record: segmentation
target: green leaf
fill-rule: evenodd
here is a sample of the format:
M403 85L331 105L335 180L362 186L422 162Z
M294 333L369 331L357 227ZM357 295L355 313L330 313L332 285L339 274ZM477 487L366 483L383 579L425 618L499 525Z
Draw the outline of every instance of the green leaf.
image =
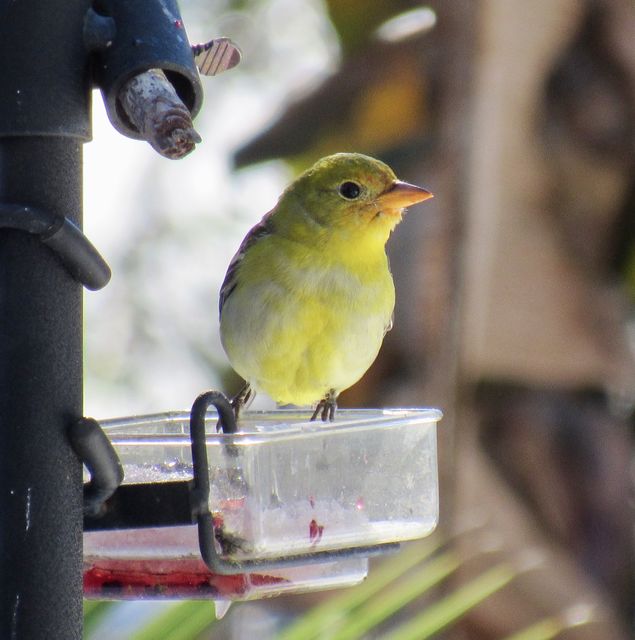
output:
M509 583L520 572L510 563L502 563L490 569L471 581L458 588L454 592L437 602L429 606L424 612L398 627L392 632L384 636L385 640L425 640L431 637L459 618L469 610Z
M386 561L373 566L366 581L359 585L339 592L336 596L325 600L313 608L300 618L283 629L279 635L277 640L310 640L326 630L334 628L345 620L350 611L359 606L392 582L437 551L441 545L440 537L433 536L421 543L406 544L399 553Z
M84 637L89 638L104 617L112 607L114 603L110 601L90 600L84 600L83 608L84 614L84 620L83 624L84 630Z
M457 553L449 551L428 562L413 575L397 584L391 589L379 594L354 611L353 615L334 637L338 640L356 640L394 614L411 602L442 581L460 566L461 562Z
M558 636L564 629L562 622L556 618L547 618L508 637L506 640L550 640Z
M214 607L210 601L183 601L169 608L166 612L154 619L147 625L135 633L130 640L191 640L197 636L216 622Z
M558 615L546 618L530 626L507 637L505 640L552 640L568 629L590 623L593 620L591 607L584 604L577 604Z

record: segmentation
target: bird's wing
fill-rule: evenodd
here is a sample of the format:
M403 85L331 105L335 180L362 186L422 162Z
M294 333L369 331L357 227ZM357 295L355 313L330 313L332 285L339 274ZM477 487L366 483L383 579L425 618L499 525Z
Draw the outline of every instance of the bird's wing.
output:
M219 297L219 316L225 303L238 284L237 277L238 271L243 258L247 251L257 242L262 238L271 234L271 228L269 221L271 213L269 213L247 233L235 255L233 257L229 265L223 282L221 286Z

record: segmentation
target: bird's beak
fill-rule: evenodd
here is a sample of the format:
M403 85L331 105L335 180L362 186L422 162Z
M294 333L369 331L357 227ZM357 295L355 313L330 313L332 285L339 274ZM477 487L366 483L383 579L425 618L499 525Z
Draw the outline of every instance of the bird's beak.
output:
M425 189L402 181L394 181L388 190L379 195L378 200L382 206L391 209L401 209L426 200L433 197L433 194Z

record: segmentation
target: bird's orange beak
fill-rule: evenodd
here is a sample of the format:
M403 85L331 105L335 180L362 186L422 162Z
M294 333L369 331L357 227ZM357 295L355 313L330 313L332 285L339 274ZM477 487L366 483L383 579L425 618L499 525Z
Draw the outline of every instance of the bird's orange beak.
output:
M389 189L382 193L377 199L382 207L389 209L401 209L426 200L433 197L433 194L425 189L402 181L394 181Z

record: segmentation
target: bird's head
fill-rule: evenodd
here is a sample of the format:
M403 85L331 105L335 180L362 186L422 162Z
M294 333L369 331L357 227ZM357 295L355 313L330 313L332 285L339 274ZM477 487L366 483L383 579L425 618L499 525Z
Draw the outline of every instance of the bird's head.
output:
M335 236L343 239L374 240L385 243L394 227L400 222L404 208L432 197L431 193L423 188L400 181L389 166L380 161L365 155L354 153L339 153L321 159L292 183L281 197L279 208L285 219L284 224L300 232L310 229L317 239L322 238L330 242Z

